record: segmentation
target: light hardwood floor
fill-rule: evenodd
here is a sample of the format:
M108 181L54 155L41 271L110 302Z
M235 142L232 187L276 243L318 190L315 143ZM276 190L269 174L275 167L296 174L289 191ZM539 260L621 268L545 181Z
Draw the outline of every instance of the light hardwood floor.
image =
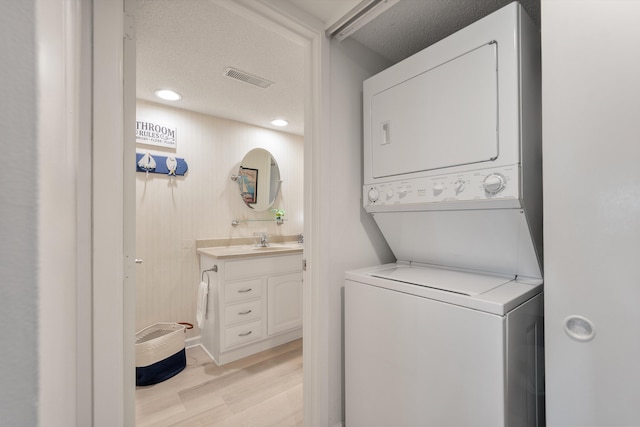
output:
M164 426L267 427L271 426L288 427L303 425L302 370L302 340L300 339L219 367L215 364L200 346L187 349L187 368L174 377L156 385L136 388L136 426Z

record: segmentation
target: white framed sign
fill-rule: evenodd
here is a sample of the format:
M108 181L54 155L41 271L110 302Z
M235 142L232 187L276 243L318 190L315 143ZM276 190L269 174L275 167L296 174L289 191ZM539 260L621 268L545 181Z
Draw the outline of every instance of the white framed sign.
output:
M140 120L136 120L136 143L152 145L168 148L177 148L177 130L175 126L170 126L162 123Z

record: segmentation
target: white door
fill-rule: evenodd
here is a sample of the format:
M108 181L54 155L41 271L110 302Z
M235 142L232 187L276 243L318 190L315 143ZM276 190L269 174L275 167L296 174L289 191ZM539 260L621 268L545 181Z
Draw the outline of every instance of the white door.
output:
M547 426L640 426L640 292L638 281L640 274L640 118L640 57L637 53L640 46L640 1L579 0L571 1L542 0L544 206L546 390Z

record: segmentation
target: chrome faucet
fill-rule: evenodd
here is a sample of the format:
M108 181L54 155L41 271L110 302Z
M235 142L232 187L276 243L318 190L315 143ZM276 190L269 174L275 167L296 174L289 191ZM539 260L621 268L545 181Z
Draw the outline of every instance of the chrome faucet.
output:
M267 233L254 233L254 236L256 236L260 237L260 242L255 245L258 247L267 247L268 245L268 237Z

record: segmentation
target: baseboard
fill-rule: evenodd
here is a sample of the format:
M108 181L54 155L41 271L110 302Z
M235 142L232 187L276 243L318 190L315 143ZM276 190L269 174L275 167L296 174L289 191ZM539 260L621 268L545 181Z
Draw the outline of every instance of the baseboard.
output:
M197 336L195 337L187 338L185 341L185 347L188 348L195 347L201 345L201 336Z

